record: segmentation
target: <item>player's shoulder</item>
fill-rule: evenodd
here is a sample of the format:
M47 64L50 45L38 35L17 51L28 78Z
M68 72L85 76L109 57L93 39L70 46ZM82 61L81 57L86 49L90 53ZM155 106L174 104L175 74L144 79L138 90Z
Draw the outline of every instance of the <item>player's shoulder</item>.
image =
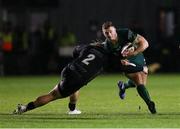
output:
M122 32L126 32L130 30L129 28L118 28L117 31Z
M132 32L132 30L128 28L119 28L121 29L117 29L117 33L126 35L127 34Z
M118 29L117 32L119 37L122 38L132 41L136 38L137 34L138 33L133 32L131 29L127 28L120 28L122 29Z

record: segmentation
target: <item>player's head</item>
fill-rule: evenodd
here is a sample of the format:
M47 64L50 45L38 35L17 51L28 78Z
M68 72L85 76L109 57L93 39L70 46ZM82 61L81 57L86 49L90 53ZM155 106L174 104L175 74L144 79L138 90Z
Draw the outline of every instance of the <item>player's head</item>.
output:
M102 30L103 34L108 40L113 41L117 40L117 34L116 29L112 23L111 21L109 21L105 22L102 26Z

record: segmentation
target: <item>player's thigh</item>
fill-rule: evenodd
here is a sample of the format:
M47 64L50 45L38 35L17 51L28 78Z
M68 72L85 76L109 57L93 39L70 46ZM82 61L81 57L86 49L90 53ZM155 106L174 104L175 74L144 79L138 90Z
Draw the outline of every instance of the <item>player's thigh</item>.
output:
M61 85L59 85L59 91L62 96L65 97L72 95L73 93L76 93L75 96L78 94L78 92L76 93L76 91L78 91L79 89L84 86L83 80L81 78L78 78L78 77L73 75L73 76L72 75L67 78L66 78L62 81ZM74 76L74 77L73 76Z
M145 72L137 72L135 73L125 73L125 75L137 85L142 85L140 84L146 85L147 75L143 73Z
M147 83L147 81L148 73L142 72L140 72L143 82L144 85L148 84Z

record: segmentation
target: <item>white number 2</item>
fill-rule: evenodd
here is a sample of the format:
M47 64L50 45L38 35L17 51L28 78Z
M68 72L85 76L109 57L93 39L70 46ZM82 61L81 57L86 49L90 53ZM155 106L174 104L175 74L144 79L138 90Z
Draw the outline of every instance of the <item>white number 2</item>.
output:
M95 55L94 54L90 54L87 56L88 57L81 61L85 64L88 65L89 65L89 61L93 61L91 60L95 59Z

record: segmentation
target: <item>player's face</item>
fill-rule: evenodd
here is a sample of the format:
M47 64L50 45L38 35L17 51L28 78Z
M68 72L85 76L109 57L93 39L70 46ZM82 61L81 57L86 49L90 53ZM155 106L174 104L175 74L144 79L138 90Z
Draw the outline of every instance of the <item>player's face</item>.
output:
M112 41L116 41L117 39L117 35L116 28L113 26L108 27L110 28L104 29L102 30L104 35L108 40Z

